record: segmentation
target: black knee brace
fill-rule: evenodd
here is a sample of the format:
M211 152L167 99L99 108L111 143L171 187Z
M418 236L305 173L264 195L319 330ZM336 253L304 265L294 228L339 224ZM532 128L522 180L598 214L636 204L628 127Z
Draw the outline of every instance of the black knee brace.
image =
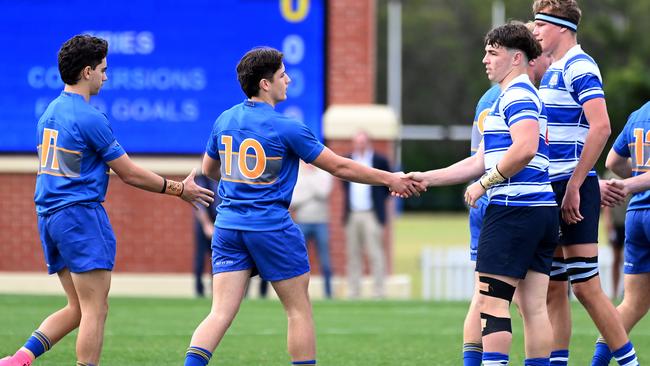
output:
M568 281L567 268L566 260L562 257L553 257L551 270L550 275L550 281Z
M492 333L501 332L507 332L512 333L511 324L511 318L505 318L497 317L484 313L480 313L482 326L482 336L488 335Z
M487 284L488 290L486 291L482 289L479 290L480 293L487 296L503 299L511 303L515 291L515 287L503 281L487 276L479 276L479 287L482 284Z
M566 259L567 267L567 273L568 277L572 284L577 283L585 282L599 275L598 262L598 257L597 256L593 257L574 257Z

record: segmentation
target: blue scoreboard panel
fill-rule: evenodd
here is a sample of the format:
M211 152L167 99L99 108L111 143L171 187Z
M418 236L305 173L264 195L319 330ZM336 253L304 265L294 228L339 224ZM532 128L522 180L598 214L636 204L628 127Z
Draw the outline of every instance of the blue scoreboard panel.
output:
M255 46L271 46L283 52L286 69L292 80L288 90L288 100L277 105L277 110L303 121L322 139L321 122L325 98L325 0L101 0L93 2L73 0L25 1L0 0L0 42L3 46L0 59L0 153L36 152L36 122L50 101L58 96L63 87L57 68L57 52L62 43L76 34L85 33L105 38L109 43L107 80L99 95L92 98L91 103L108 116L118 140L129 153L162 154L194 154L203 152L213 123L220 113L245 99L237 81L236 64L244 53Z

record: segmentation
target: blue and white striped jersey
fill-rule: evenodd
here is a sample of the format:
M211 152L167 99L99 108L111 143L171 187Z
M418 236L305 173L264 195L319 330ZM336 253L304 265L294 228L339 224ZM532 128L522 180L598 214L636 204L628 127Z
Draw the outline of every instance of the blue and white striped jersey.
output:
M584 115L582 105L589 100L597 98L604 98L601 75L598 67L594 60L582 50L580 46L576 45L569 50L561 59L554 62L546 72L540 84L540 96L546 107L548 118L550 157L549 173L551 181L564 180L570 178L580 158L589 128L589 123ZM588 175L596 177L596 172L592 169Z
M485 121L484 131L485 165L486 171L495 167L512 144L510 127L518 122L531 119L539 122L539 143L536 155L523 169L513 176L501 183L493 186L488 189L489 204L508 206L556 206L555 196L550 183L548 172L549 161L548 156L548 146L546 138L547 130L547 124L544 106L539 97L537 91L526 74L522 74L510 82L496 101Z

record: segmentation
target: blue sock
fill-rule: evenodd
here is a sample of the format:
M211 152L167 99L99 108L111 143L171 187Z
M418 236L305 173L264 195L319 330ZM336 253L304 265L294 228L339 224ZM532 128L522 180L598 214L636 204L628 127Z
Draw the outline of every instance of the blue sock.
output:
M615 358L619 365L624 366L637 366L639 365L634 348L631 342L629 340L625 345L618 349L612 352L612 356Z
M304 361L294 361L293 360L292 365L316 365L316 360L308 360Z
M550 359L548 358L529 358L524 360L524 366L549 366L550 364Z
M187 351L184 366L206 366L209 362L212 356L212 353L205 349L198 347L194 346L190 346Z
M41 332L37 330L32 333L32 335L26 342L23 347L27 349L34 354L36 358L38 357L51 348L51 343L48 337Z
M592 358L591 366L605 366L609 365L612 355L610 350L605 341L602 337L599 337L596 342L594 354Z
M481 343L463 343L463 366L479 366L481 365L483 349Z
M563 349L565 350L555 350L551 352L550 359L550 365L553 366L567 366L568 364L569 354L569 350Z
M484 366L503 366L509 364L509 356L506 354L495 352L483 352L482 360Z

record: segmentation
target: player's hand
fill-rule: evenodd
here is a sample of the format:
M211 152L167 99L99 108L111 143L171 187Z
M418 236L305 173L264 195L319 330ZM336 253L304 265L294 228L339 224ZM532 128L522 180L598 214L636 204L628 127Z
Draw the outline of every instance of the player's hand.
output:
M402 172L398 172L396 173L391 173L393 176L392 182L389 185L389 190L391 191L391 195L402 198L408 198L414 195L419 196L421 192L426 191L426 185L419 181L413 179L413 177Z
M484 195L486 191L481 184L477 181L470 185L466 190L464 197L466 202L469 206L473 208L477 208L476 203L480 198L480 197Z
M214 200L214 192L211 191L196 184L194 180L195 174L196 169L192 169L190 173L183 181L184 187L183 192L181 196L182 199L192 204L195 208L199 209L199 204L208 207Z
M567 184L566 190L561 206L561 212L563 220L568 224L575 224L579 222L583 219L579 209L580 205L580 197L579 188L574 188Z
M622 180L610 179L612 180L599 180L600 191L601 199L601 206L612 207L619 204L624 201L626 195L625 188L624 184Z
M402 172L397 173L402 181L411 181L410 183L414 186L416 190L413 194L419 196L419 192L426 192L427 186L423 180L423 173L419 172L412 172L405 174ZM391 189L391 195L395 197L404 198L409 198L410 195L400 193Z

